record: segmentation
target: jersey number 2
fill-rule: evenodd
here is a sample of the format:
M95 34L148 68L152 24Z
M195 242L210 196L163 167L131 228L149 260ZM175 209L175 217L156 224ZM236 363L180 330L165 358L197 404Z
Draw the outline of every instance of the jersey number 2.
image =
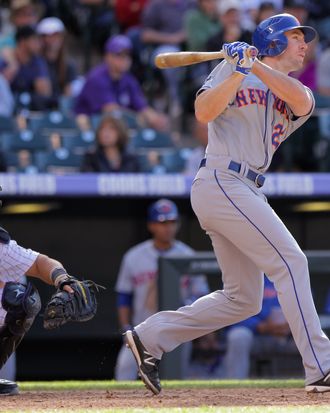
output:
M274 127L272 135L272 144L275 152L281 143L282 143L283 139L280 138L285 134L285 132L286 130L281 122Z

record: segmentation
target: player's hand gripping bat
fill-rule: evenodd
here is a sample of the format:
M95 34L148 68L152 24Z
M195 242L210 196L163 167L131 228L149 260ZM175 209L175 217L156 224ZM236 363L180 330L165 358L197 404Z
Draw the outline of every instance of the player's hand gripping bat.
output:
M178 67L191 65L202 62L218 59L224 58L224 54L222 50L216 52L198 52L188 51L182 52L162 53L157 55L155 59L155 66L161 69ZM258 52L255 47L251 46L248 50L249 56L256 56Z

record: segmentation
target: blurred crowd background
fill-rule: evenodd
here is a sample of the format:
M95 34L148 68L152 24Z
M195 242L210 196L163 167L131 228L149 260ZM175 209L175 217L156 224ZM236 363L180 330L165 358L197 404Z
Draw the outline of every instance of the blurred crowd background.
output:
M0 171L28 173L114 172L175 173L194 174L203 155L207 139L207 128L194 119L193 109L194 95L218 60L177 69L158 70L154 65L154 58L157 53L185 50L212 51L220 50L223 43L240 40L251 43L251 35L257 23L273 14L288 12L296 16L302 24L313 25L320 35L311 45L302 70L292 74L313 90L316 101L316 107L312 117L277 150L271 172L330 172L330 2L322 0L114 0L2 0L0 20Z

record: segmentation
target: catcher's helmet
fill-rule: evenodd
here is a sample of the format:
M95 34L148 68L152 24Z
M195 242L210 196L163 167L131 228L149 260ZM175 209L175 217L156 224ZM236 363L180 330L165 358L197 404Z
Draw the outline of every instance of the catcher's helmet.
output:
M173 202L167 199L161 199L151 205L148 210L148 222L156 222L175 221L179 219L179 215L177 207Z
M302 26L298 20L292 15L286 13L282 13L271 17L262 21L256 28L253 34L252 43L259 51L259 56L277 56L284 52L287 46L288 42L287 38L284 33L287 31L295 29L300 29L304 34L306 44L307 43L313 40L316 36L316 32L311 26Z

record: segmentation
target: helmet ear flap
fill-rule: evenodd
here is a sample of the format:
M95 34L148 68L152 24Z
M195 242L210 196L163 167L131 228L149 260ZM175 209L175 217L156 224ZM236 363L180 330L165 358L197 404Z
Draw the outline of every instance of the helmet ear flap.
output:
M278 37L276 39L272 39L269 44L268 49L268 56L277 56L283 53L287 47L288 43L287 38L284 33L279 33Z

